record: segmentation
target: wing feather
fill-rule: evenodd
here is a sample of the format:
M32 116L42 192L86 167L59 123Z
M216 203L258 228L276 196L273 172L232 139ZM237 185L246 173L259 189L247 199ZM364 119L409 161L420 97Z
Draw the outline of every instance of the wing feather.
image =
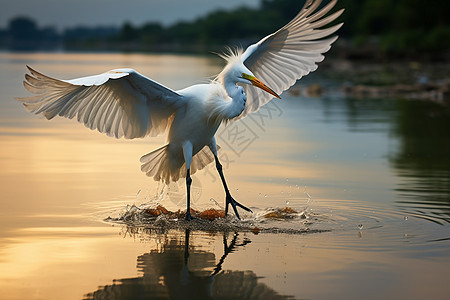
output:
M148 135L156 135L165 131L173 118L174 113L185 103L185 98L170 89L146 77L131 69L116 69L97 75L69 80L59 80L48 76L28 67L30 74L25 75L24 87L34 96L17 98L30 111L36 114L42 114L48 119L60 116L71 119L76 117L78 121L87 127L117 138L124 137L129 139L141 137Z
M342 14L343 9L324 17L335 5L338 0L332 0L321 9L317 10L323 0L308 0L295 18L276 32L264 38L257 43L248 47L242 55L242 61L258 78L272 88L279 95L302 77L317 69L317 63L321 62L324 58L323 54L331 48L331 44L336 41L337 36L326 38L334 33L341 27L342 23L323 29L322 27L337 19ZM246 107L240 118L258 109L274 97L251 85L243 85L247 96Z

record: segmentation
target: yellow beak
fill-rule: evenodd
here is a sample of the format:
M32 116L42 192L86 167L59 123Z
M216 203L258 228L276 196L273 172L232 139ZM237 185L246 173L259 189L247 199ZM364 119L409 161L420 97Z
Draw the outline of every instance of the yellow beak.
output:
M249 80L252 84L252 85L262 89L263 90L271 94L279 99L281 99L282 98L258 79L255 77L254 76L243 73L242 76L245 79Z

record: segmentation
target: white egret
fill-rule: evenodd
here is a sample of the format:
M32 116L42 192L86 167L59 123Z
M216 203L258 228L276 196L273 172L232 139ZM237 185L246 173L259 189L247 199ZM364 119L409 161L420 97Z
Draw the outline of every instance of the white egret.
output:
M323 53L327 52L337 36L329 37L343 24L339 24L326 28L322 28L339 17L343 9L325 17L338 1L333 0L319 10L322 0L308 0L295 18L282 28L250 46L245 51L237 50L223 56L228 62L222 72L210 84L198 84L176 91L170 89L146 77L131 69L117 69L98 75L68 80L58 80L42 74L28 67L31 75L25 74L24 86L27 90L36 95L18 99L31 112L44 115L48 119L58 116L74 118L88 127L118 138L123 137L130 139L156 135L168 131L168 144L141 157L141 170L156 180L167 183L186 177L187 205L186 219L190 220L190 188L192 180L190 175L203 168L214 160L226 193L226 215L230 204L239 219L237 207L252 211L233 199L227 186L220 162L218 158L216 141L214 136L220 124L225 121L239 119L253 112L288 88L303 76L317 69L317 63L323 60Z

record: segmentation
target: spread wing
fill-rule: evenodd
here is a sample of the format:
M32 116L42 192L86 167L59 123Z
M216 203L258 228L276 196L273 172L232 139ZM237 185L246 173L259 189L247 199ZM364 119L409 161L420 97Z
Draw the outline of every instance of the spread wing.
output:
M343 23L324 29L319 29L341 16L343 9L328 16L324 17L335 5L337 0L332 1L320 10L316 11L323 0L308 0L297 16L286 25L274 33L264 38L257 43L249 46L242 55L243 64L254 73L256 77L273 89L279 95L302 77L317 69L317 63L324 59L323 53L327 52L338 36L328 37L341 27ZM241 117L258 110L261 106L270 101L273 96L251 85L243 85L247 96L246 108L241 115Z
M42 74L28 67L31 74L25 74L24 88L35 95L30 97L18 98L28 110L36 114L42 114L48 119L60 116L72 119L76 116L78 121L82 123L87 127L117 138L124 137L128 139L143 137L147 135L156 135L165 131L172 120L173 115L185 102L183 97L170 89L146 77L131 69L118 69L109 71L102 74L70 80L58 80Z

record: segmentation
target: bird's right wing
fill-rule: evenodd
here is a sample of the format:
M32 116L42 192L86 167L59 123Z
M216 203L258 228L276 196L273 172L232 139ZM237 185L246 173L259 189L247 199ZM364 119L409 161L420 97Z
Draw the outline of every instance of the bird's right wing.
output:
M328 16L324 17L334 6L338 0L332 0L320 10L318 10L322 0L307 0L304 6L294 19L274 33L264 38L257 43L249 46L242 55L243 62L255 75L259 79L273 89L279 95L302 77L317 69L317 63L323 60L323 53L327 52L337 37L328 37L341 27L342 23L323 29L319 29L330 23L342 14L343 10L338 11ZM258 109L274 97L270 94L266 93L260 89L250 85L243 85L247 98L246 107L240 118Z
M186 102L183 97L172 90L146 77L131 69L118 69L109 71L102 74L65 81L52 78L42 74L29 67L31 75L25 74L24 88L36 95L17 99L31 112L44 115L47 119L51 119L57 115L71 119L76 116L78 121L82 123L87 127L117 138L124 137L128 139L143 137L147 135L156 135L165 131L172 120L173 114Z

